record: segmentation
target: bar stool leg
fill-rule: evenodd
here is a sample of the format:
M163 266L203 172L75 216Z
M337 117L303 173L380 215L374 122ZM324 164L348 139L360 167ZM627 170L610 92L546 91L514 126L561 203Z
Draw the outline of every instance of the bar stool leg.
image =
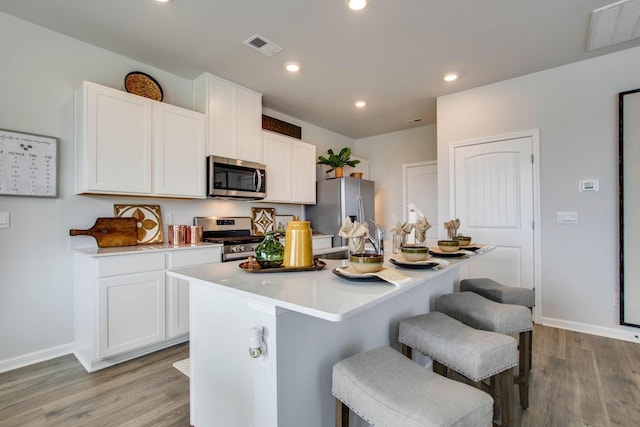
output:
M349 427L349 409L347 405L346 405L338 399L334 399L336 400L336 408L335 427Z
M520 332L519 340L520 344L519 355L519 374L517 379L515 382L519 385L520 404L523 409L527 409L529 405L529 389L530 357L531 353L530 349L531 337L531 331Z
M444 377L448 376L448 367L439 362L433 359L432 364L433 368L433 372L438 374Z
M412 359L412 348L406 345L407 344L402 344L401 349L402 354L407 357L407 358Z
M510 427L514 425L514 402L513 389L514 387L513 370L509 369L498 374L500 386L500 397L501 406L500 410L501 418L501 425Z

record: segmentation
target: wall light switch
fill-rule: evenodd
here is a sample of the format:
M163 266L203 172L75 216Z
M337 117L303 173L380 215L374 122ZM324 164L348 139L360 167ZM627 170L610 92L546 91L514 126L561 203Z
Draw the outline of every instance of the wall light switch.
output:
M557 224L577 224L578 222L578 212L566 211L562 212L557 212L556 215L556 220Z
M579 190L580 192L589 191L599 191L599 180L597 179L584 179L579 181Z
M10 217L8 212L0 212L0 229L6 229L10 228Z

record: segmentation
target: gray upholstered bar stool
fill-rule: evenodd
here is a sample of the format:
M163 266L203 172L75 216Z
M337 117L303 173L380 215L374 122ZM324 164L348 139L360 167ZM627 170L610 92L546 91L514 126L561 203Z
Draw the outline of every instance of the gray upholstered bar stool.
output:
M532 311L535 304L535 294L533 290L529 289L506 286L494 280L487 278L473 278L471 279L465 279L460 282L460 292L468 291L476 293L486 298L499 303L512 304L521 305L528 308ZM533 343L533 331L529 336L530 340L529 347L530 357L530 363L532 359L531 355Z
M472 292L460 292L451 294L443 295L436 300L436 310L446 314L473 328L510 335L518 334L520 346L519 351L518 375L513 382L518 385L521 408L526 409L529 405L529 387L530 355L529 346L531 342L530 337L533 327L530 309L519 305L497 303Z
M489 395L465 384L445 378L430 371L409 360L391 347L382 347L349 357L338 362L333 366L332 385L332 393L336 399L336 427L349 427L349 409L358 415L370 424L377 427L446 427L450 426L463 427L489 427L492 422L492 400Z
M447 377L447 367L471 381L473 385L489 393L494 398L494 422L500 421L501 426L514 426L513 381L513 368L518 364L516 340L510 336L498 333L474 329L440 312L433 312L406 319L400 322L398 339L402 346L402 353L411 359L413 349L433 359L433 371ZM488 388L484 383L485 378L490 380Z

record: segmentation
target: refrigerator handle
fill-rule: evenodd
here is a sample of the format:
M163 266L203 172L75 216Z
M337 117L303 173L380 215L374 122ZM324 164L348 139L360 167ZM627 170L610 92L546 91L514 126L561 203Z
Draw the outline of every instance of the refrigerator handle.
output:
M357 195L358 201L358 216L357 220L362 224L366 223L365 222L365 215L363 201L361 195Z

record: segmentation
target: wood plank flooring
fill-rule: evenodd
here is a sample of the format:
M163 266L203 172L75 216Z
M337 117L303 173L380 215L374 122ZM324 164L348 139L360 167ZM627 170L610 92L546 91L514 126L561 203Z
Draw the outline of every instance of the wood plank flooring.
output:
M88 374L72 355L66 356L20 369L0 374L0 427L45 426L189 426L189 405L188 378L171 366L174 362L188 357L189 344L182 344L111 368ZM523 427L624 426L640 426L640 344L627 342L536 325L534 335L533 368L531 372L530 407L526 410L520 409L516 391L516 425Z
M0 374L0 427L48 426L189 426L189 379L171 365L175 362L189 357L189 346L185 343L109 368L88 374L72 354L16 370Z

